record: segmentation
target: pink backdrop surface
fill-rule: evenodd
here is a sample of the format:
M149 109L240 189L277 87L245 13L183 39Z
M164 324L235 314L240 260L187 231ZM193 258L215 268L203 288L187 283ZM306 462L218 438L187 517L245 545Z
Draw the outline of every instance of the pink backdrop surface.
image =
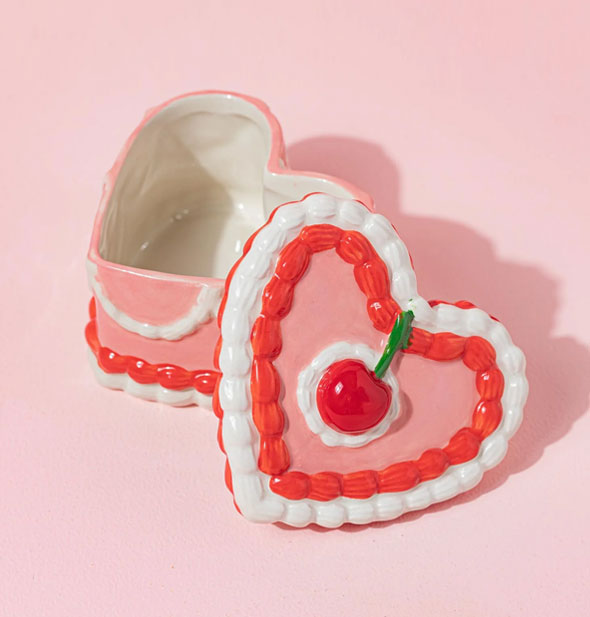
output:
M589 6L587 2L317 2L92 2L13 2L4 12L1 25L2 123L0 161L2 197L0 304L0 614L12 617L255 615L349 616L356 615L582 615L589 599L590 369L588 302L590 161ZM256 95L269 103L284 127L291 165L347 178L375 196L378 209L390 217L412 251L422 296L472 300L502 319L528 357L531 392L524 422L503 462L474 490L451 501L388 523L326 532L251 525L236 514L223 483L223 456L216 446L214 416L198 408L172 409L99 388L90 374L82 335L88 297L83 260L105 172L146 108L182 92L208 88L230 89Z

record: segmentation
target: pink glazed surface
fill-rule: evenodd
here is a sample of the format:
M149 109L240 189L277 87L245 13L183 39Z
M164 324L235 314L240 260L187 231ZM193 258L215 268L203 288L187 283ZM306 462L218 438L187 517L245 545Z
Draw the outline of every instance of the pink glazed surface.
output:
M63 2L12 3L5 8L0 39L4 88L1 166L2 198L0 305L0 616L5 617L121 616L162 617L285 615L317 617L458 615L468 617L587 615L589 568L590 473L588 236L590 93L587 68L589 4L579 1L359 3L200 3L172 0L156 11L136 2ZM235 513L223 481L223 456L215 443L216 419L196 408L172 410L98 387L88 369L82 331L88 315L84 260L103 175L145 107L178 93L212 86L251 93L268 102L285 127L290 164L345 177L374 196L378 209L392 219L412 253L423 297L471 300L501 318L527 355L531 391L522 426L511 443L506 459L469 494L387 524L325 532L252 525Z
M429 448L444 447L457 430L470 424L471 415L478 399L473 373L460 362L434 362L410 355L397 358L393 370L400 388L400 414L383 436L361 448L327 447L308 427L298 405L296 395L298 375L322 350L339 341L359 342L381 351L387 338L374 328L366 311L366 299L355 282L352 266L344 262L334 251L313 255L308 271L295 288L292 310L281 322L282 351L275 363L283 384L283 406L287 419L285 438L291 454L292 469L312 473L323 471L349 472L364 469L381 469L394 462L416 459Z
M213 352L219 338L219 330L216 318L203 324L194 332L178 340L171 341L163 339L148 339L123 328L107 315L101 305L97 303L97 317L100 345L115 351L120 355L126 355L136 357L153 364L167 363L182 367L187 370L201 370L213 367Z

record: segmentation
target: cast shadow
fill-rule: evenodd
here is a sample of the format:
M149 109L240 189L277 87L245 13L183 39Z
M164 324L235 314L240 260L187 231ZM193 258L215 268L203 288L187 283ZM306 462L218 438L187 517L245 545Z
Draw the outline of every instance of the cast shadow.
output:
M434 505L425 510L408 513L395 521L370 524L375 527L408 521L470 501L500 486L512 475L526 471L540 459L546 448L566 435L576 421L587 410L590 391L590 350L571 337L560 337L552 334L559 303L560 282L533 265L504 261L498 257L490 240L464 225L442 218L426 218L413 215L404 210L399 202L400 178L395 164L378 145L357 139L338 136L321 136L293 144L288 150L289 163L295 169L315 170L349 180L373 196L377 210L391 220L412 253L421 295L429 299L436 297L450 301L468 299L500 319L527 356L527 375L530 391L521 427L511 441L505 460L497 467L487 473L477 487L449 501ZM361 531L365 526L344 525L343 531ZM312 529L326 531L314 525Z

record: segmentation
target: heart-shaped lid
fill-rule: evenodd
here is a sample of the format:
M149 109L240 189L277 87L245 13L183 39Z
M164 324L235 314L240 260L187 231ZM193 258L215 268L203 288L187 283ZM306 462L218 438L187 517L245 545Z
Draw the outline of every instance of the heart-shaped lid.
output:
M219 314L221 333L215 361L222 374L214 396L214 410L219 419L219 442L227 457L226 481L239 511L249 520L303 526L313 523L327 527L393 519L407 511L421 509L474 487L485 471L501 462L509 440L520 424L528 389L524 355L512 342L507 330L495 319L469 303L428 302L419 295L409 253L390 222L357 201L339 199L318 193L277 208L263 227L251 237L227 279Z

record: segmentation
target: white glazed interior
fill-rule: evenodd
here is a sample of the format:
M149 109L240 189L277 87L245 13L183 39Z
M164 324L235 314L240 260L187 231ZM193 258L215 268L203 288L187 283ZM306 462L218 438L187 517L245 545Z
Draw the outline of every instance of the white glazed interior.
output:
M147 122L133 142L116 180L105 214L99 244L100 256L108 261L149 270L192 276L223 278L241 253L245 240L266 221L269 213L279 204L299 199L310 192L321 191L340 197L352 197L347 190L330 180L297 175L274 173L267 168L273 137L267 118L255 105L240 97L224 94L202 94L182 98L165 107Z

